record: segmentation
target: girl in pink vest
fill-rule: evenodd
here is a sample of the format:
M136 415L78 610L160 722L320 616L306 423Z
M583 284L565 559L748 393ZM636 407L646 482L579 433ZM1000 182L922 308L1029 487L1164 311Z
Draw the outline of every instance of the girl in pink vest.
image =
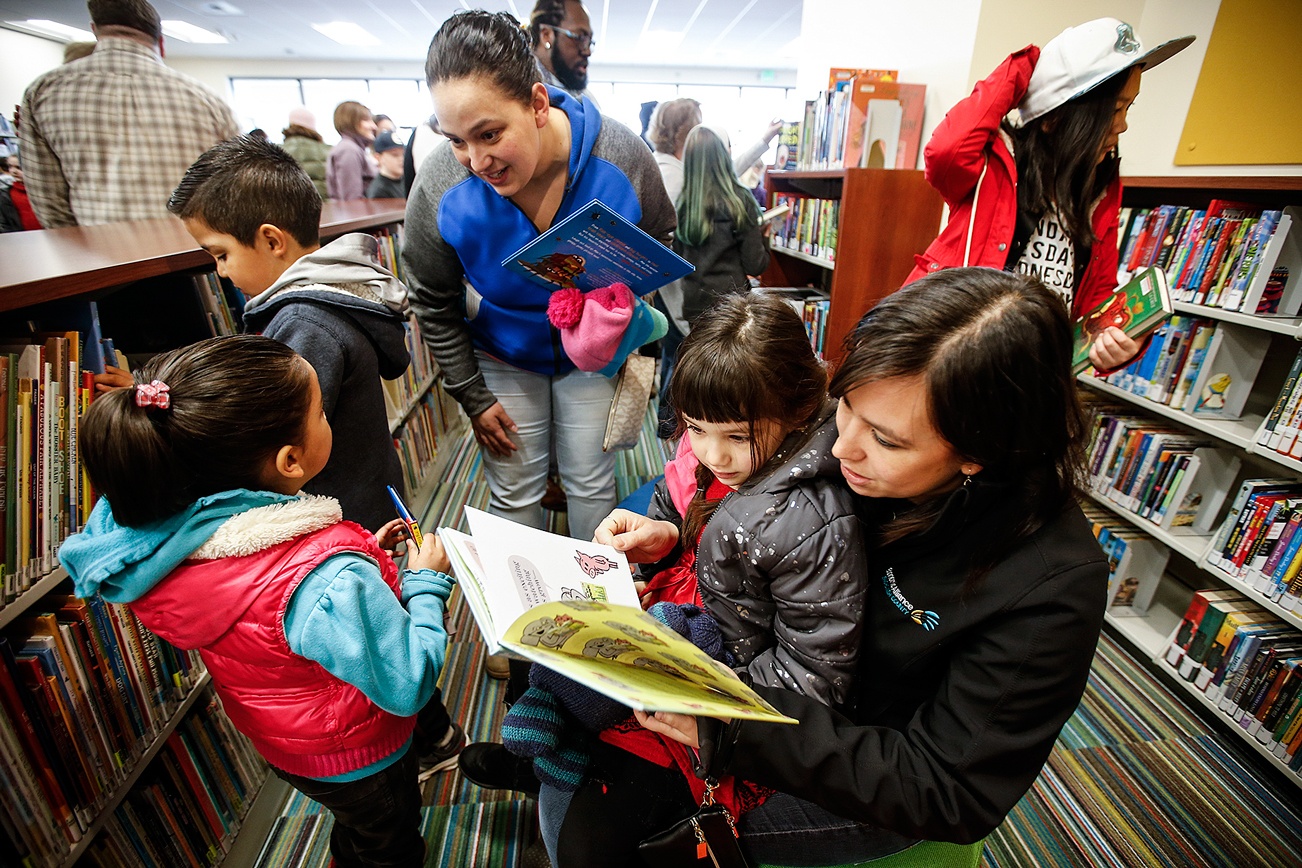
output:
M228 715L282 778L335 814L330 850L338 866L423 864L417 761L424 745L415 718L432 694L446 655L445 607L452 585L443 548L431 534L400 574L390 554L406 533L397 519L374 534L342 518L337 500L298 492L324 466L332 445L315 370L286 346L259 335L213 338L154 358L137 376L138 385L100 395L83 418L80 443L84 465L101 498L82 532L66 540L59 554L82 598L98 593L107 601L125 603L151 631L182 649L198 649Z

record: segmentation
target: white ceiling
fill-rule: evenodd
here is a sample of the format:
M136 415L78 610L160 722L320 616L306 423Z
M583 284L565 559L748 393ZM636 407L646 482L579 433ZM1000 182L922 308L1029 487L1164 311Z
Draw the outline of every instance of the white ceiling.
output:
M231 43L219 45L188 44L176 39L165 39L166 54L174 57L264 59L423 60L434 32L447 16L466 7L508 11L524 21L532 8L533 0L344 0L152 0L163 19L179 19L227 35ZM795 68L794 43L801 29L802 0L588 0L587 4L597 44L591 63L597 69L602 63ZM89 18L84 0L0 0L0 22L47 19L89 30ZM382 46L366 48L337 45L311 28L311 24L347 20L361 25L381 40ZM684 34L676 49L655 48L656 31ZM236 8L241 14L222 14L221 7Z

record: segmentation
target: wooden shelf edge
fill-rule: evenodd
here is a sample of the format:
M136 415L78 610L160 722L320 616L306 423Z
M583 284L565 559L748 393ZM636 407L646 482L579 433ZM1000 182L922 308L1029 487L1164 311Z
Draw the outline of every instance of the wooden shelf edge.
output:
M1302 176L1208 176L1175 175L1171 176L1144 176L1122 177L1123 188L1158 189L1210 189L1223 190L1302 191Z
M13 622L70 575L60 565L40 579L15 599L0 609L0 629Z
M127 794L134 786L148 765L155 759L170 735L193 706L211 681L210 675L205 671L190 692L164 724L129 772L116 786L110 796L96 812L96 817L62 863L63 868L71 868L88 849L95 836L99 833Z

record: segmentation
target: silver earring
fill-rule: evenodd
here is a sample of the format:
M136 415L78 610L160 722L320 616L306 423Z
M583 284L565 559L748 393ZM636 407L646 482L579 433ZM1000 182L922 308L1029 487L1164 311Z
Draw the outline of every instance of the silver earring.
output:
M545 45L545 49L550 50L552 46L550 42L546 42Z
M964 474L964 480L962 484L963 488L970 488L974 478L970 475Z

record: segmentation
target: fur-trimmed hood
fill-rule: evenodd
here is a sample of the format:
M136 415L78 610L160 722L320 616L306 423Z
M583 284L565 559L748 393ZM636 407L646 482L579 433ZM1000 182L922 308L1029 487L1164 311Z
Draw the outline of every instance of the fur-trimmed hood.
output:
M182 512L142 528L130 528L116 523L107 500L100 498L83 531L68 538L59 551L60 559L74 580L75 593L81 598L99 593L109 602L128 603L139 599L185 561L245 556L340 522L341 508L334 498L308 495L296 496L239 489L203 497Z

